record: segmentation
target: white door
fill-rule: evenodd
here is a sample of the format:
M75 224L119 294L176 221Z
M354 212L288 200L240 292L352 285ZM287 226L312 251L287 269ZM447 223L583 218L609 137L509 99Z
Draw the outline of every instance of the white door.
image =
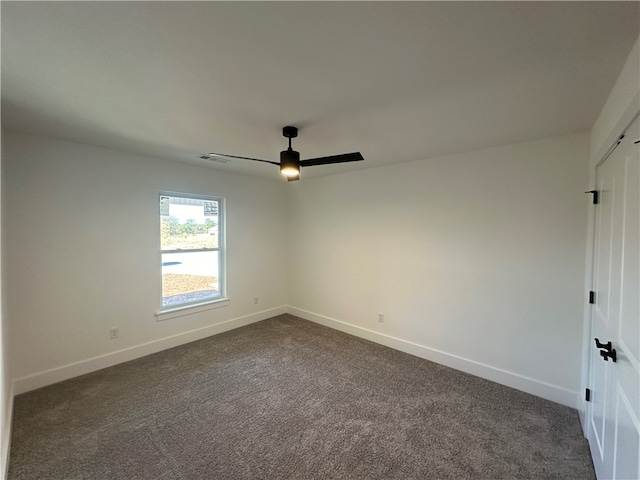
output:
M596 179L599 202L596 206L596 227L593 288L595 295L591 316L590 379L591 396L588 413L588 438L598 479L640 479L640 261L640 120L637 119L611 154L596 170Z

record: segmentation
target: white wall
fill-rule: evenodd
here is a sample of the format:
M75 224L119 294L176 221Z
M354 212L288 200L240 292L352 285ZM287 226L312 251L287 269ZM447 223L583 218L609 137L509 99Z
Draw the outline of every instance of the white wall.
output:
M631 51L627 60L614 86L591 131L590 140L589 189L595 188L596 180L596 166L626 128L630 125L634 118L640 111L640 36ZM588 424L586 417L586 406L583 393L585 389L590 387L589 382L589 355L592 348L592 341L590 320L591 309L586 302L583 317L583 327L581 388L578 397L578 408L582 422L583 429L587 434ZM592 255L593 249L595 214L595 208L589 208L587 231L585 292L592 290L593 259Z
M587 181L589 137L583 133L309 180L293 185L289 223L289 306L299 315L574 407L579 386L587 197L583 194ZM386 314L385 323L377 322L377 311Z
M283 312L286 305L285 259L282 247L286 239L285 194L283 184L273 181L224 173L210 168L171 162L110 150L9 132L5 132L3 167L3 202L5 319L9 321L13 373L17 393L146 354ZM154 315L160 306L160 280L158 194L160 190L224 196L227 200L227 293L231 300L227 307L158 322ZM120 327L120 339L109 340L110 326ZM252 303L255 296L260 298L258 306Z

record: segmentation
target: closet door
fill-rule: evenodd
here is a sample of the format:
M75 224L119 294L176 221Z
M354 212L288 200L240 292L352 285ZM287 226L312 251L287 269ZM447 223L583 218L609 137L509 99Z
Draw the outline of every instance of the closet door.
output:
M594 295L591 318L590 388L592 393L588 411L589 427L589 442L598 479L636 479L640 478L640 298L640 120L636 120L622 140L605 161L596 168L599 202L596 206L596 230L594 262Z

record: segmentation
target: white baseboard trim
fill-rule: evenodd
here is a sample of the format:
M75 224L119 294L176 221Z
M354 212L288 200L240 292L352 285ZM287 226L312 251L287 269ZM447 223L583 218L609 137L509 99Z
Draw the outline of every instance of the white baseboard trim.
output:
M289 306L286 313L344 332L422 358L522 391L576 409L577 392L530 378L522 375L497 368L471 360L371 330L291 306Z
M109 353L13 380L14 394L18 395L29 391L92 372L138 358L201 339L264 320L287 312L287 306L281 306L207 326L197 329Z

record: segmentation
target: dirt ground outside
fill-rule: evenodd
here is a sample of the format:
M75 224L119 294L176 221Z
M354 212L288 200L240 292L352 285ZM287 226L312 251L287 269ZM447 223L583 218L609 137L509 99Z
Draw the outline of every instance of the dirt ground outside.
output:
M162 276L163 286L162 287L163 297L169 297L182 294L203 291L217 291L217 285L218 281L217 277L211 276L201 276L182 274L163 274Z

